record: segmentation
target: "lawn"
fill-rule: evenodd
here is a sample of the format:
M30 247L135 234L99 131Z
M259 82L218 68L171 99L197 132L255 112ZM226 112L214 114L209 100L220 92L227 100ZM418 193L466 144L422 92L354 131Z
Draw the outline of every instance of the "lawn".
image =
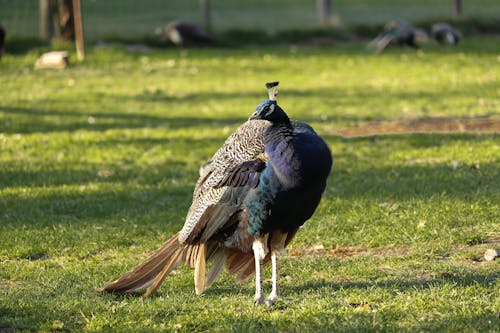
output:
M338 134L341 129L369 124L373 121L389 122L434 117L499 119L499 42L495 37L473 37L456 48L441 48L431 43L422 50L392 50L379 56L368 53L362 44L350 43L325 48L308 45L229 49L156 49L149 53L132 53L120 45L89 49L87 60L64 70L35 70L32 65L43 49L3 57L0 68L0 331L155 331L320 332L343 331L463 331L496 332L500 331L499 262L481 259L486 248L500 248L500 136L490 133L429 133L385 134L346 138ZM325 138L334 153L335 162L323 201L314 216L300 231L282 261L281 279L283 299L273 308L253 305L253 280L238 284L226 273L202 296L195 296L191 269L183 266L175 271L152 298L145 300L132 296L99 295L92 292L138 263L182 226L199 168L247 116L266 95L263 83L272 80L281 80L279 102L292 118L309 122Z

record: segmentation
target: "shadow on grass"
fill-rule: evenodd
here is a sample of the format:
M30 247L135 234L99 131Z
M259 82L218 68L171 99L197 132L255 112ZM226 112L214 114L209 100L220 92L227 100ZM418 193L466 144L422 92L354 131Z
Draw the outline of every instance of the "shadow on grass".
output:
M145 152L160 145L164 150L159 150L158 155L165 150L199 149L207 145L214 146L223 142L220 138L204 138L200 140L182 138L176 139L166 138L150 139L122 138L115 138L82 145L93 146L94 150L105 149L125 150L122 154L118 156L116 161L105 161L101 163L81 162L73 161L78 157L70 156L71 162L64 161L64 155L61 161L57 161L58 154L65 155L71 155L71 148L72 144L68 143L68 146L51 152L44 162L32 168L16 162L4 162L0 171L0 189L19 187L51 187L65 185L85 185L91 183L114 183L126 186L129 182L133 181L135 185L150 185L166 180L184 178L191 174L193 187L197 177L198 167L206 161L200 160L200 165L189 165L183 160L169 157L167 162L150 164L138 162L131 157L127 157L127 146L138 147Z
M46 133L58 131L74 131L78 130L101 131L112 129L129 129L151 127L166 127L175 128L237 126L246 120L259 102L265 98L264 94L252 91L242 92L210 92L190 93L180 96L172 96L162 90L154 93L144 92L136 95L100 94L93 94L91 98L100 100L101 110L78 110L78 106L82 104L82 96L46 99L38 107L0 106L0 113L6 116L0 127L0 133ZM365 106L370 103L381 107L394 100L398 101L419 99L425 104L469 95L472 88L479 89L477 85L462 86L458 89L443 91L429 91L424 89L416 91L386 91L382 93L368 84L353 91L349 88L318 88L313 90L299 89L287 89L288 100L284 100L285 105L293 105L295 99L306 97L315 98L317 104L336 111L344 107L354 108ZM223 100L232 100L236 102L246 98L255 100L255 104L244 108L240 116L217 118L208 115L204 117L190 116L170 116L169 109L175 110L181 104L189 109L189 104L195 108L208 103ZM343 122L354 123L361 121L384 120L385 116L370 113L358 115L348 115L337 112L328 112L329 123ZM128 101L138 102L141 110L149 110L151 105L159 105L165 110L164 114L153 114L145 112L124 112L117 109L113 112L101 111L112 109ZM307 122L317 122L322 120L315 116L305 116L298 119ZM481 89L494 89L496 82L480 85ZM289 113L293 119L295 110L290 107ZM93 117L96 122L89 122L89 117ZM70 109L68 105L77 105ZM95 104L95 99L88 102ZM32 101L24 103L32 105Z
M286 311L298 307L302 307L300 299L301 294L309 295L324 291L329 294L338 291L349 292L350 290L359 289L369 293L385 290L390 294L396 290L400 293L431 292L435 293L441 286L452 286L458 290L472 286L478 287L492 288L492 284L500 278L500 272L482 274L470 274L443 279L417 279L381 281L341 282L326 281L310 282L295 286L287 286L283 288L282 294L283 300L278 303L276 308L269 311ZM383 318L397 318L412 317L411 314L389 308L379 308L377 304L349 304L353 307L364 306L370 310L376 310L379 321L375 324L373 311L356 311L354 315L341 314L341 309L330 308L326 307L321 310L311 312L306 310L290 323L282 318L269 322L269 327L291 325L300 331L302 324L305 330L320 331L342 331L377 330L390 328L399 330L403 329L395 320L384 322ZM451 311L445 316L440 316L438 320L431 316L424 320L414 321L410 319L408 323L412 322L411 327L404 328L418 331L428 329L434 331L438 328L452 329L462 329L466 327L495 327L498 320L498 315L491 311L486 310L481 314L472 314L468 316L461 316ZM235 297L243 293L247 294L250 303L253 299L253 289L236 290L230 287L219 287L211 288L206 292L207 296L229 295ZM227 318L238 322L238 327L253 328L255 332L256 324L250 317L238 315L234 318ZM294 298L294 300L287 299L287 295ZM360 291L353 291L357 296ZM480 319L484 321L475 322Z
M442 285L453 285L459 287L478 285L486 287L491 286L491 283L500 278L500 272L494 272L483 274L467 274L462 276L454 275L451 277L443 278L404 280L375 281L347 282L331 282L323 280L316 282L310 282L296 286L286 286L291 293L299 293L317 290L326 288L335 290L348 289L362 289L369 290L374 287L383 289L404 291L407 290L423 290L433 288Z
M83 328L87 321L75 320L75 317L95 315L99 317L108 316L133 320L144 323L147 317L148 324L154 327L165 322L165 317L160 314L168 314L169 322L178 316L193 315L192 327L182 327L186 330L209 330L219 327L231 327L240 331L256 332L264 330L331 331L359 331L387 329L434 330L440 327L444 329L470 327L494 328L499 315L486 309L481 313L474 312L463 314L453 310L439 316L429 316L422 320L415 321L414 314L406 312L403 308L374 303L360 304L365 310L356 311L357 304L346 304L342 298L332 299L338 292L356 295L378 292L382 295L393 295L399 299L403 293L430 293L434 295L431 303L426 305L426 311L430 311L439 306L434 303L441 287L451 286L457 290L473 286L491 289L494 282L500 278L500 273L469 274L442 279L421 279L415 278L384 281L337 282L329 281L309 282L295 286L287 284L282 291L282 300L273 308L262 307L266 313L275 313L272 319L265 314L259 314L248 308L253 302L253 288L247 287L235 286L235 282L226 279L207 290L203 298L192 294L192 280L178 277L180 283L178 292L175 296L163 289L146 300L139 302L139 294L121 296L111 294L97 295L91 291L84 292L78 284L82 281L79 273L65 272L66 278L58 278L59 282L48 287L34 285L41 289L39 297L26 302L25 290L15 288L8 292L13 299L17 299L24 305L19 307L16 302L10 301L0 306L0 328L23 329L34 330L56 321L64 322L68 329ZM200 309L212 313L201 322L196 322L194 313ZM327 306L320 308L311 303L311 295L316 295ZM228 308L210 302L220 302L221 298L228 300ZM235 305L233 299L242 298L245 304ZM178 304L174 303L185 293L185 302ZM59 311L54 305L64 306L64 311ZM61 297L61 304L54 301L56 297ZM73 281L74 285L68 288L68 281ZM69 302L67 298L74 296L74 301ZM300 295L309 295L304 301ZM188 304L193 297L193 306ZM379 320L374 320L374 312ZM382 301L391 303L391 299ZM410 326L401 328L401 324ZM192 275L192 270L185 274ZM120 323L113 323L119 327Z
M9 122L5 121L0 127L0 132L7 133L18 133L22 134L39 133L46 133L62 131L68 131L70 132L79 130L98 131L104 131L112 129L126 129L162 127L169 128L209 127L236 126L245 120L241 118L229 118L219 119L196 117L182 117L156 116L138 113L102 112L97 113L72 111L68 112L63 110L59 111L52 109L38 109L14 107L2 107L0 112L10 116L13 119ZM92 117L92 121L89 121L90 117Z
M472 167L465 166L460 170L454 170L452 166L442 165L433 166L425 165L419 165L379 167L375 166L358 171L340 170L340 174L333 174L329 183L335 188L335 196L345 199L370 198L382 200L390 198L398 200L420 199L424 200L436 196L442 196L443 199L451 197L464 200L468 200L478 195L482 191L493 191L500 178L496 163L482 163L480 171Z
M186 213L191 199L192 187L172 186L160 189L156 188L142 188L110 189L106 191L87 191L56 194L52 192L26 198L15 195L4 196L0 205L2 212L2 224L13 226L17 225L22 228L27 224L31 224L31 228L38 226L42 228L47 225L62 224L71 224L77 221L84 222L99 219L105 224L107 219L111 217L120 217L129 220L140 220L144 216L161 216L161 213L170 210L176 210L183 206ZM183 222L179 220L179 228ZM126 227L133 228L132 224Z
M492 312L470 317L456 316L452 314L444 315L440 319L428 320L420 320L417 325L411 318L412 324L404 325L390 319L395 318L405 319L400 312L392 310L386 310L382 313L378 313L378 317L370 312L358 312L353 315L346 316L335 311L335 309L331 309L320 312L306 313L305 312L288 319L281 318L277 319L268 319L258 318L248 315L236 315L225 318L225 324L241 332L266 332L270 331L303 332L378 332L391 331L397 332L446 331L478 331L476 327L485 327L486 331L495 331L498 325L492 324L498 321L498 316ZM195 325L192 329L196 329Z
M457 171L452 166L441 163L411 165L411 161L401 161L410 165L373 166L352 170L345 165L346 161L355 166L359 157L352 153L343 152L335 155L337 160L344 160L343 165L336 162L329 184L334 188L334 195L343 198L378 198L385 200L393 198L399 200L426 198L438 195L444 197L454 197L464 200L478 197L481 191L492 191L500 181L500 174L495 163L481 163L480 168L473 165L461 165ZM123 162L115 164L78 166L36 171L17 169L4 164L4 169L0 171L0 188L31 187L50 187L66 185L97 183L122 184L125 188L130 180L136 190L167 180L191 177L191 185L181 190L189 197L197 177L197 166L188 166L183 161L169 161L168 163L143 169L138 166L124 169ZM115 189L109 194L99 191L89 194L82 191L81 195L51 193L39 198L19 197L15 195L5 196L0 205L6 207L7 211L13 211L17 207L35 207L44 206L53 213L50 202L54 204L64 202L76 210L93 211L92 203L107 204L113 205L113 196L120 197L120 201L133 201L127 194ZM379 140L405 140L415 147L436 147L451 140L480 141L492 137L465 134L449 135L435 135L415 134L413 135L389 135L382 138L372 137L341 140L364 141L375 142ZM167 143L174 146L178 145L177 140L165 139L131 139L102 140L96 145L137 144L146 147ZM187 146L199 144L217 146L221 139L206 139L200 140L190 140L182 139L182 144ZM112 170L111 176L99 176L100 169ZM328 136L329 140L336 140L336 137ZM153 193L145 197L155 197ZM122 212L128 211L126 205Z
M487 287L500 278L500 272L493 272L482 274L468 273L464 275L460 275L456 274L442 278L422 279L417 278L404 280L400 279L380 281L356 281L342 282L328 281L323 279L319 281L314 281L296 285L288 284L282 287L285 301L287 294L291 295L303 293L308 293L324 289L332 291L355 289L373 290L372 288L404 291L413 290L423 290L432 288L442 285L453 285L459 287L464 287L476 285ZM225 282L225 287L222 282L217 282L209 289L205 293L208 295L234 295L247 294L252 297L255 289L238 285L235 281L231 279ZM245 281L253 281L254 277L253 275Z
M172 204L173 197L177 206L181 201L186 210L190 203L192 190L198 176L197 165L189 165L179 160L149 166L145 169L138 164L123 168L121 164L100 166L92 165L76 165L63 168L34 171L28 170L16 170L14 166L0 170L0 180L1 188L16 188L39 187L35 195L25 195L15 192L3 195L0 207L3 212L3 220L7 223L38 221L41 217L57 222L61 216L73 216L80 219L97 218L105 218L116 215L137 217L142 214L158 212ZM396 199L400 204L407 200L438 198L444 200L451 198L467 201L490 197L500 180L500 172L495 162L481 163L479 167L462 165L456 169L444 163L414 163L404 160L392 165L366 165L366 160L354 153L342 152L335 155L337 160L329 180L326 196L333 196L348 200L363 198L380 202ZM390 144L403 141L412 146L417 147L439 146L451 140L487 140L490 136L464 135L434 135L416 134L404 136L396 135L386 136L381 139L377 137L349 139L355 142L375 142L382 140ZM197 144L218 146L220 139L196 140L181 143L187 147ZM121 144L137 144L151 146L164 142L153 139L137 143L135 139L119 140ZM99 177L99 168L114 170L112 175ZM63 185L80 185L81 191L63 189ZM87 188L89 183L98 184L98 189ZM168 143L175 148L179 143L174 140ZM174 185L178 180L189 186ZM339 140L335 137L326 137L329 141ZM114 144L104 140L102 144Z

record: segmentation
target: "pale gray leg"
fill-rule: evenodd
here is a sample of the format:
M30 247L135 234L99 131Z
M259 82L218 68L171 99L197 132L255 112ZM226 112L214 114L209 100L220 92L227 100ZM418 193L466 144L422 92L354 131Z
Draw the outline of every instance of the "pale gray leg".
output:
M256 239L253 243L252 248L254 253L255 263L255 300L257 304L264 304L264 299L262 291L262 286L261 265L262 261L265 257L268 251L267 245L267 241L268 235L264 236L264 237Z
M283 233L279 231L274 231L271 236L270 246L271 250L272 274L272 290L267 299L266 303L269 307L275 304L279 297L279 289L278 278L279 280L278 271L278 258L280 254L284 251L285 244L287 237L287 233Z
M254 253L255 259L255 302L258 304L263 304L264 302L264 298L262 293L261 276L261 261L258 255Z
M277 300L279 296L278 275L278 256L279 252L277 251L272 251L271 257L272 265L272 290L267 299L266 302L267 305L270 306L274 305Z

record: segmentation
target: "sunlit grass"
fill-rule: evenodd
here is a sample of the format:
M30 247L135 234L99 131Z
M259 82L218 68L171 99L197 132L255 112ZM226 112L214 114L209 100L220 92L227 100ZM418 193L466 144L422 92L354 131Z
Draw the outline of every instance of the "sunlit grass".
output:
M367 122L428 117L497 117L500 112L498 97L498 44L488 38L470 39L453 50L430 45L425 51L393 50L378 56L367 53L361 44L348 44L329 49L304 46L229 50L158 50L145 54L128 53L122 46L90 49L86 62L62 71L32 69L40 49L20 56L5 55L1 64L0 87L0 330L53 331L61 330L178 331L499 331L498 263L479 260L487 247L498 247L500 211L500 141L497 134L414 134L375 136L350 139L333 135L334 130ZM281 80L280 104L294 118L309 122L324 136L335 154L335 163L323 201L314 217L300 231L282 265L283 300L273 309L253 305L251 281L238 285L226 274L202 297L194 295L191 269L181 267L160 289L158 295L144 302L136 297L97 296L92 291L132 267L182 226L199 168L266 95L263 82Z

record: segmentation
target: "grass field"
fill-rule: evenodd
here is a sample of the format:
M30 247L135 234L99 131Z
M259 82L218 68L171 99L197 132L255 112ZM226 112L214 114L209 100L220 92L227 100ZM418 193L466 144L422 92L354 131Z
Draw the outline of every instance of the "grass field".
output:
M500 113L498 76L500 44L494 37L469 38L457 48L440 48L432 44L417 53L410 49L392 50L379 56L368 54L362 44L342 44L336 47L286 46L281 47L202 50L155 50L146 54L130 53L121 45L90 49L86 62L63 70L33 70L34 62L43 49L35 49L25 54L3 56L0 68L0 331L165 331L310 332L359 331L500 332L500 263L481 260L485 249L500 247L500 139L498 134L464 133L415 133L347 138L336 135L339 129L375 122L433 117L498 119ZM310 122L325 138L335 154L335 163L323 201L314 217L303 227L283 260L281 275L283 299L273 309L254 305L252 280L239 285L227 274L202 296L195 296L191 269L181 266L151 299L97 295L92 291L134 266L182 226L199 168L222 143L229 133L248 117L265 96L264 81L281 80L280 103L292 118Z

